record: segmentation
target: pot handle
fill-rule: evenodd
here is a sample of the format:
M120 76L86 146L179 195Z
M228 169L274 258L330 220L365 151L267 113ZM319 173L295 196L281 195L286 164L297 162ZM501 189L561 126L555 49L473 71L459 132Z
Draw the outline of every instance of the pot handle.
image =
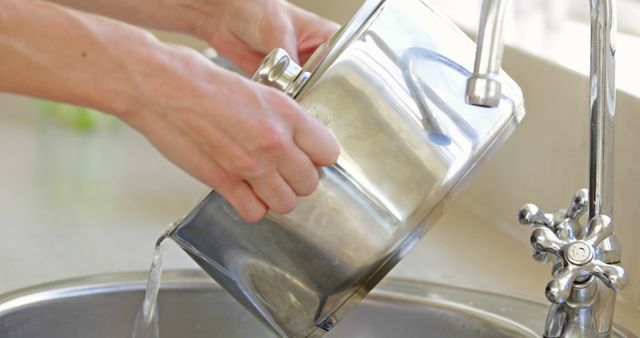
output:
M288 95L293 97L299 90L309 77L309 72L303 72L301 67L295 62L291 58L285 50L278 48L267 55L251 78L254 81L274 88L284 92Z

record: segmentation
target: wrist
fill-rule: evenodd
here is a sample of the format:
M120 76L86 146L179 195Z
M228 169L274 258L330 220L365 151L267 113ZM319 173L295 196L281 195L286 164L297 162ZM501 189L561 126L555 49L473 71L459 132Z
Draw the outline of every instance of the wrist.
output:
M90 100L94 102L91 106L115 116L127 122L136 118L144 108L145 91L149 83L156 77L162 77L162 69L159 65L160 61L168 58L165 44L161 42L151 33L135 28L126 33L126 38L115 42L111 49L123 51L122 53L108 53L104 57L112 70L110 74L103 74L110 80L102 82L102 86L99 86L99 91L93 90Z
M206 101L215 100L221 90L216 84L225 83L232 74L216 66L195 50L183 46L167 44L157 41L151 45L141 49L142 53L134 56L128 60L130 73L126 88L127 94L121 102L116 115L136 129L144 129L144 124L151 119L156 119L158 114L170 112L174 114L185 109L196 101L206 97Z

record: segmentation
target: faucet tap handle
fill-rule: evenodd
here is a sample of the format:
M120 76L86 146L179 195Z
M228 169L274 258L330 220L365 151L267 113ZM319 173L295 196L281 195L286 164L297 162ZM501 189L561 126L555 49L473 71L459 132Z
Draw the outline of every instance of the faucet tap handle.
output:
M526 204L520 208L518 216L519 222L530 227L544 226L554 231L561 239L573 239L582 238L585 231L579 223L579 219L588 211L588 189L581 189L572 196L569 208L565 209L559 209L552 213L543 213L540 208L533 204Z
M524 225L532 227L539 226L544 226L554 230L555 224L553 215L542 212L539 207L534 204L529 203L522 206L519 211L518 216L519 222Z
M520 208L518 215L519 222L524 225L531 227L543 227L551 231L555 231L556 225L554 214L550 214L542 212L539 207L534 204L526 204ZM532 254L533 259L539 262L545 263L551 260L551 256L547 252L539 251L534 249Z
M588 189L581 189L574 194L572 198L570 206L566 212L566 217L575 220L577 220L588 211L589 203L589 196Z
M615 291L622 289L627 284L627 277L623 268L604 262L602 256L597 249L599 244L613 234L611 218L604 215L597 215L589 223L588 232L585 240L570 239L566 240L559 238L555 232L547 227L539 226L534 229L531 238L532 247L537 252L555 256L563 264L555 270L553 279L547 284L546 296L549 301L559 304L566 302L570 295L574 283L586 282L593 276L602 280L605 285Z

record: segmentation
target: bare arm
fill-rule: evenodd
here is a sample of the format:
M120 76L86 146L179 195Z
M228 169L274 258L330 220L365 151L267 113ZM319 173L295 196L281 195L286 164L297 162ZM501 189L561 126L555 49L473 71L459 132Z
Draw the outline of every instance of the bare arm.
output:
M170 31L180 32L200 37L205 34L201 31L212 22L219 19L227 0L109 0L48 0L67 6L93 13L104 15L131 23L136 25Z
M195 177L217 190L249 221L257 221L269 210L281 213L290 211L295 203L295 197L311 193L319 182L316 167L335 163L339 149L332 136L316 121L308 116L289 98L278 92L216 67L199 54L189 49L163 44L144 31L129 25L65 8L55 4L34 0L1 0L0 8L0 91L47 98L95 108L118 116L145 135L167 158Z
M131 93L141 69L135 69L131 66L141 64L143 60L156 59L161 53L166 53L158 42L150 34L121 23L84 14L43 2L28 0L19 1L5 0L0 3L0 57L3 61L0 70L0 90L26 95L31 95L93 107L119 115L125 114L132 100Z
M328 40L338 29L338 25L288 3L284 0L49 0L86 11L97 13L146 27L184 33L205 40L224 56L232 61L247 73L251 73L265 54L277 47L284 48L295 59L302 63L306 61L320 44Z

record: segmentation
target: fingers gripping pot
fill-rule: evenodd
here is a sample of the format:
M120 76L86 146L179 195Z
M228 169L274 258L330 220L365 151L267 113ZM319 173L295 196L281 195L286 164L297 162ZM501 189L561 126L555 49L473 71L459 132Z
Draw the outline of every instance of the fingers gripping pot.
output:
M309 197L300 198L294 211L286 215L270 214L255 225L244 222L221 196L212 191L185 219L169 230L169 235L207 272L249 310L278 334L289 337L319 337L328 331L374 287L382 278L415 244L439 217L455 191L484 158L507 138L524 116L523 99L520 89L505 73L500 73L503 95L497 108L476 107L465 103L465 85L473 67L475 44L426 2L421 0L369 0L331 41L319 49L304 67L299 67L280 49L267 57L254 76L254 80L280 89L296 99L301 106L330 129L341 145L341 155L336 165L322 169L319 189Z

